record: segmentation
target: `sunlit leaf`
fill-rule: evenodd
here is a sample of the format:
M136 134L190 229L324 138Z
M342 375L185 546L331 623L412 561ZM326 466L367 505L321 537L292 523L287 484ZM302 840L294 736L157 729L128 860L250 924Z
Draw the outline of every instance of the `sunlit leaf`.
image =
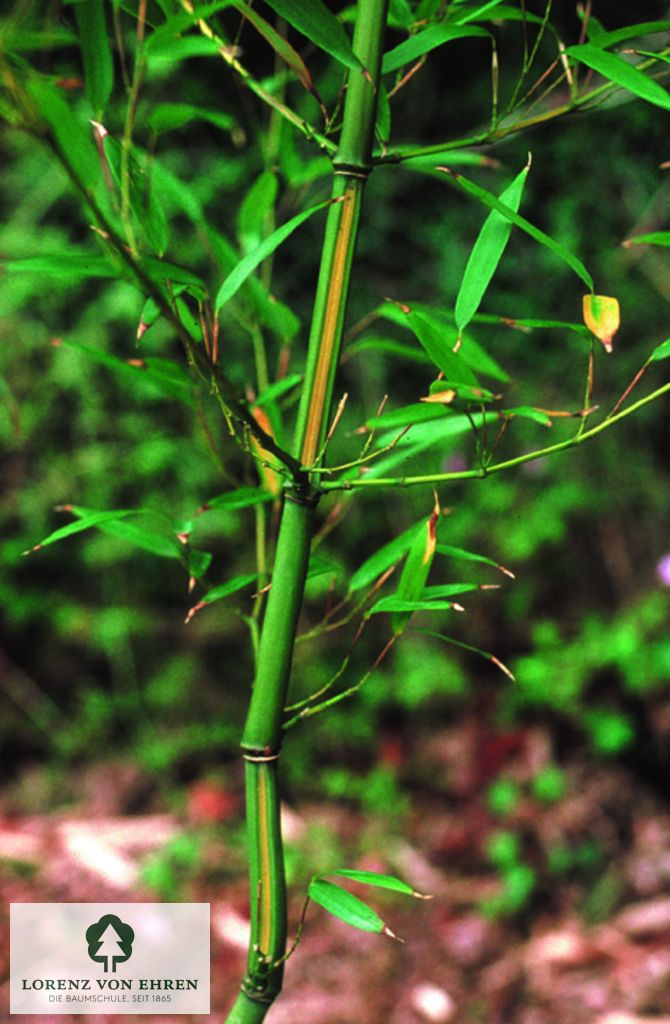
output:
M261 242L255 249L242 259L222 284L216 297L216 310L221 309L235 294L257 267L269 256L303 223L314 214L329 204L330 200L318 204L299 214L279 227Z
M468 28L457 25L445 24L431 26L417 33L385 54L382 60L382 73L385 74L396 70L426 54L438 47L455 39L471 37L488 37L489 33L482 29L473 26Z
M657 82L647 76L640 70L617 55L603 50L592 42L567 48L567 55L593 69L613 83L643 99L666 110L670 110L670 94ZM596 41L600 43L600 36Z
M105 520L95 524L101 531L117 537L136 547L143 549L159 557L181 560L184 553L184 547L177 537L171 522L165 517L148 510L138 510L132 520L128 521L125 517ZM94 510L74 505L70 510L83 522L98 513Z
M394 628L394 632L401 632L412 613L420 611L428 611L432 612L448 610L454 610L454 602L443 600L404 599L395 595L380 599L372 607L367 614L371 615L381 613L392 613L397 624Z
M117 272L106 258L94 255L90 255L80 252L70 252L66 250L57 254L51 254L27 258L2 261L0 265L6 270L14 272L31 273L54 277L113 278L118 276Z
M515 578L512 572L489 557L464 549L450 545L439 543L437 546L437 553L443 555L461 560L476 562L492 566L511 578Z
M612 31L603 31L590 38L591 43L600 50L632 39L660 32L670 32L670 21L665 21L646 22L629 25Z
M431 514L413 541L402 569L395 595L376 603L371 610L370 614L385 610L395 612L392 621L393 633L401 633L409 620L412 611L420 609L409 607L409 605L427 603L422 593L434 559L437 542L437 527L440 516L440 508L436 498ZM396 608L388 607L388 601L393 602L394 598L397 604ZM379 607L385 600L387 604L384 608Z
M455 304L455 320L459 332L465 329L477 311L488 286L502 257L511 232L512 222L494 209L488 216L476 240L468 260ZM519 207L525 183L530 167L530 161L500 196L500 201L516 213Z
M112 510L96 512L92 512L88 515L78 519L52 532L30 550L35 551L67 538L82 531L131 516L139 514L142 510L134 509L126 509L124 510ZM64 510L71 510L66 507Z
M594 335L601 341L607 352L612 352L613 338L620 325L620 309L618 300L613 297L588 294L583 297L583 312L585 324Z
M417 423L426 422L437 419L449 414L448 411L437 407L420 403L413 403L372 418L366 421L366 426L370 429L390 429Z

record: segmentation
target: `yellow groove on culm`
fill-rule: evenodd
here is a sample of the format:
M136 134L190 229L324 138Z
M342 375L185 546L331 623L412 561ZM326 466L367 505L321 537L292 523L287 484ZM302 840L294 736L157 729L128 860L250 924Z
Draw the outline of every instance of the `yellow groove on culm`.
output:
M302 465L311 466L317 457L321 434L329 379L332 374L336 344L339 340L338 327L343 314L343 299L348 277L347 271L351 254L361 182L356 179L346 186L341 198L337 200L341 210L336 246L331 267L331 273L323 317L318 360L315 372L301 457Z
M258 787L258 817L259 867L260 890L259 897L259 934L258 941L260 954L271 955L272 907L272 885L270 844L271 840L271 825L269 821L268 810L267 779L267 767L260 764L257 777Z

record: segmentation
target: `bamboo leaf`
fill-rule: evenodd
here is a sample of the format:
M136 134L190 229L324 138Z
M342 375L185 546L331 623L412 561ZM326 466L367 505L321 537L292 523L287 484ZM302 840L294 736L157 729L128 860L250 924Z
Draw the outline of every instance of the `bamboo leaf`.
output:
M167 221L162 206L138 157L140 151L135 147L128 155L127 167L128 171L129 199L131 211L139 228L143 233L150 248L161 257L165 251L169 240ZM118 188L122 189L123 148L121 143L104 130L99 133L113 178Z
M502 3L496 2L495 6L488 5L486 21L494 22L515 21L519 21L541 25L543 24L543 18L527 10L513 7ZM472 20L476 20L482 16L480 11ZM549 26L551 29L551 22Z
M511 232L512 222L494 209L488 216L476 240L468 260L455 304L455 320L459 333L465 329L478 309L485 293L501 259ZM501 195L499 200L516 213L518 211L525 183L530 167L530 158L528 163Z
M259 395L254 403L254 406L261 406L270 405L289 391L294 389L303 379L302 375L295 373L287 376L277 381L270 385Z
M384 338L371 337L362 339L347 346L345 355L347 359L366 351L378 351L388 355L410 360L424 365L428 364L432 365L432 361L423 350L415 346Z
M536 227L486 190L477 185L459 173L453 172L447 167L439 168L448 174L450 179L466 192L488 207L500 213L506 218L556 255L568 265L584 282L590 290L594 290L593 279L580 259L568 250L560 243Z
M59 151L78 176L84 185L93 190L100 181L101 175L99 157L87 126L83 125L74 114L58 88L42 79L31 79L26 84L26 89L37 110L50 129Z
M122 360L99 349L79 343L59 339L57 347L75 351L92 361L130 377L136 382L140 379L151 386L162 396L175 397L190 406L194 405L193 395L194 385L190 377L178 363L157 357L149 357L145 359Z
M594 335L601 341L607 352L611 352L613 347L613 338L620 325L620 309L618 300L612 297L588 294L583 297L583 312L585 324Z
M414 627L414 631L477 654L493 664L498 668L514 682L515 678L507 666L494 655L477 647L441 633L424 628Z
M310 71L300 56L287 40L265 19L259 15L257 11L247 4L236 0L235 6L267 41L275 52L294 73L304 88L314 96L324 111L324 106L315 87Z
M385 924L376 912L361 900L344 889L322 878L314 878L310 883L308 890L310 898L334 916L348 924L364 931L381 933L386 930Z
M264 488L256 487L240 487L235 490L208 500L204 507L205 511L216 509L237 510L250 507L256 504L273 500L273 495Z
M242 259L226 279L219 290L216 300L216 311L220 310L236 293L257 267L269 256L303 223L314 214L329 204L331 200L326 200L297 215L274 231L258 245L255 249Z
M206 605L211 604L230 596L238 591L256 583L257 577L256 573L248 573L239 575L225 582L210 589L203 598L199 605Z
M670 337L655 349L652 354L649 361L652 362L663 360L670 357Z
M492 9L498 6L499 0L486 0L486 2L479 4L473 9L467 7L461 12L455 14L454 21L459 24L465 24L471 21L483 19L485 14L489 14L489 19L493 19Z
M601 32L591 38L591 42L597 49L604 49L632 39L660 32L670 32L670 21L645 22L626 26L617 30Z
M98 527L106 523L117 521L129 516L137 514L143 510L133 509L115 510L91 512L86 516L68 524L54 531L24 554L36 551L78 533L93 527ZM63 510L72 511L71 507L65 506Z
M437 546L436 553L461 560L476 562L492 566L511 578L515 578L514 574L509 570L492 559L486 556L465 549L439 543Z
M321 0L267 0L268 4L294 28L318 47L328 53L348 68L362 68L361 62L353 52L350 41L342 25Z
M51 254L21 259L2 261L1 265L3 269L13 272L30 273L56 277L113 278L119 276L108 260L104 257L93 255L88 255L82 252L69 252L65 251L57 254Z
M623 243L626 247L631 245L640 244L653 244L668 247L670 246L670 231L659 231L648 233L628 239Z
M421 599L410 600L393 595L381 599L373 605L367 614L372 615L382 613L392 613L397 624L394 628L394 632L402 632L406 623L414 612L421 611L429 611L460 610L452 601Z
M592 42L567 48L567 55L591 68L615 84L648 102L670 111L670 94L656 81L648 77L641 71L615 54L603 50ZM597 37L598 44L601 37Z
M444 325L427 314L415 311L411 311L406 314L406 324L413 332L435 364L445 375L446 382L478 387L478 381L463 358L454 350L450 343L449 331Z
M391 566L402 558L412 545L416 537L424 527L424 522L419 522L407 529L380 548L361 565L352 576L349 582L348 591L350 595L369 586Z
M160 557L181 560L184 553L184 547L178 539L171 523L166 517L147 510L137 510L136 516L141 519L141 525L135 522L128 522L125 518L105 520L94 525L101 531L117 537L133 545ZM93 509L75 506L69 510L81 520L85 520L97 514Z
M239 210L237 222L237 233L243 250L247 252L259 245L266 231L266 223L268 214L275 205L278 189L278 180L276 174L265 170L253 183L244 198Z
M412 611L417 609L408 606L426 603L423 594L424 587L432 566L437 542L437 526L440 515L440 509L436 496L435 503L430 516L413 541L406 558L394 597L382 599L371 608L370 615L382 610L396 611L391 623L395 634L401 633L409 620ZM388 603L394 599L397 605L407 605L407 607L388 608ZM381 610L379 606L383 605L385 600L387 604Z
M348 878L354 881L404 894L421 898L428 898L418 893L409 885L405 882L393 876L366 870L344 869L339 869L332 872L333 875Z
M471 592L482 589L481 584L471 583L451 583L424 587L421 593L421 600L431 601L440 600L447 598L456 597L462 594Z
M380 416L374 417L366 421L366 426L370 429L389 429L401 427L411 424L431 421L451 414L451 411L435 405L414 403L385 413Z
M529 419L548 427L552 426L552 420L547 414L538 409L528 406L519 406L501 410L504 415Z
M87 2L75 4L75 14L83 64L86 95L94 111L94 116L100 120L113 89L114 73L111 51L107 30L103 0L87 0Z
M385 54L382 60L382 74L393 72L444 44L456 39L471 37L489 37L489 33L484 30L473 26L468 28L455 25L434 25L412 36Z
M156 105L152 110L148 122L153 131L158 135L181 127L196 121L205 121L227 132L231 131L236 125L235 120L229 115L217 110L213 110L185 103L164 103Z

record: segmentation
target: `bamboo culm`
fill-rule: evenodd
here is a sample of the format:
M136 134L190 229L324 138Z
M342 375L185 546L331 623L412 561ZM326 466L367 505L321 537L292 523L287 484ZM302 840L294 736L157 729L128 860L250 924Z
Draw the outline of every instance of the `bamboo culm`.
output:
M226 1024L260 1024L281 989L287 937L286 889L280 821L278 774L283 715L287 697L295 635L304 592L318 491L310 479L309 470L320 463L331 409L364 185L370 169L382 48L388 0L359 0L352 47L366 71L350 71L343 115L343 126L334 163L332 199L327 219L311 327L302 400L298 413L294 454L305 469L285 495L271 583L262 629L254 684L241 744L245 763L245 778L250 889L251 931L246 974Z

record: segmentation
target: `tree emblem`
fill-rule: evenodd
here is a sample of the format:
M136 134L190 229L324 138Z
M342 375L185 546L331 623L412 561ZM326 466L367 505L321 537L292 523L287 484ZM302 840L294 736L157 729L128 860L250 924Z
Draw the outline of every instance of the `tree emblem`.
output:
M132 953L132 945L135 937L133 929L116 915L106 914L88 928L86 932L86 940L88 944L88 955L94 961L105 965L105 972L115 972L117 963L127 962Z

